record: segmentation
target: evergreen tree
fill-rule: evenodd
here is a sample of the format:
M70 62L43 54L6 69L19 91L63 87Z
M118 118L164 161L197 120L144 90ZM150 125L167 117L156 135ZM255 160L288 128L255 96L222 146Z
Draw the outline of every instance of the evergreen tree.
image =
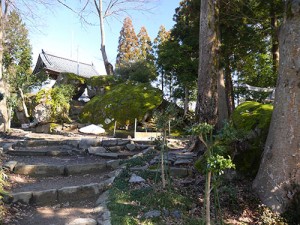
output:
M133 26L132 23L131 19L127 16L124 20L122 29L121 29L120 33L118 49L118 52L116 60L116 68L119 68L129 63L132 63L137 61L139 57L140 53L140 51L138 47L138 39Z
M143 27L145 26L141 27L140 31L137 36L138 37L138 41L140 52L139 59L144 60L149 60L153 61L153 54L152 43L150 38L145 27Z
M29 117L25 103L24 98L24 93L28 91L31 85L35 82L35 78L31 76L31 68L30 70L32 55L32 50L28 36L28 31L25 25L19 15L16 11L12 11L7 17L5 32L4 43L3 63L4 71L3 75L5 80L9 85L11 95L8 102L10 107L14 108L18 102L22 103L22 107L24 111L26 116Z
M169 40L170 36L170 32L166 30L164 26L162 25L161 25L158 32L157 36L154 40L154 50L156 58L156 65L159 76L158 81L161 85L161 89L164 97L165 89L165 81L166 73L167 73L163 65L162 59L161 55L163 54L163 47L167 40Z

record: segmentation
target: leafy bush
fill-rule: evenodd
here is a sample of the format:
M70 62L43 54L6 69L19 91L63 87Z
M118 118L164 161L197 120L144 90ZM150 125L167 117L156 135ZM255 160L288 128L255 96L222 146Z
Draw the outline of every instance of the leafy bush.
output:
M1 221L4 216L5 212L5 208L4 208L2 199L4 194L6 194L5 190L4 189L4 188L7 184L7 180L6 182L7 177L3 170L4 169L0 169L0 224L2 224L2 221Z
M139 84L132 82L127 81L126 83L120 84L114 87L108 92L100 96L96 96L90 101L86 104L80 116L81 120L86 123L103 124L105 128L113 127L113 121L115 120L122 125L126 125L133 124L135 118L141 120L148 111L152 110L158 106L161 102L161 94L160 90L154 88L147 84Z
M39 103L44 103L51 106L51 119L52 121L56 121L65 122L70 120L68 116L69 111L70 107L70 102L72 99L74 89L72 85L61 85L48 90L44 89L43 89L38 92L36 96L36 101L39 105Z

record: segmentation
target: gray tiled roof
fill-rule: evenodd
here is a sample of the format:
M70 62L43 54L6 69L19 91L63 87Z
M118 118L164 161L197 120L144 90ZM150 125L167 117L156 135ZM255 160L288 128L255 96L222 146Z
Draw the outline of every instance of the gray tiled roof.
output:
M45 69L59 73L67 72L68 73L73 73L83 77L88 78L94 76L98 76L100 75L96 70L93 64L88 64L79 62L50 54L47 53L42 50L42 53L39 54L38 60L34 69L33 74L37 73L43 69Z

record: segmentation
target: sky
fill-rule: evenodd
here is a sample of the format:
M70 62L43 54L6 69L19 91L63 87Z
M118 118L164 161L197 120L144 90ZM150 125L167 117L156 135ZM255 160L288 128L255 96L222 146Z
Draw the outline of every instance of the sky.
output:
M75 14L68 9L62 6L59 6L50 11L46 9L40 19L38 28L29 27L29 37L31 42L33 53L33 67L35 66L38 56L42 49L46 52L59 56L76 60L87 63L93 63L100 74L105 74L105 71L100 50L100 30L99 26L93 25L83 25ZM159 28L163 24L167 30L172 28L174 24L173 17L176 8L178 7L181 0L158 0L155 7L149 13L143 13L135 11L130 13L130 15L136 34L137 34L142 26L145 26L152 42L157 35ZM109 61L114 65L117 53L118 42L119 34L123 24L124 16L116 19L111 18L105 22L106 42L106 49ZM97 18L93 16L95 23L98 23Z

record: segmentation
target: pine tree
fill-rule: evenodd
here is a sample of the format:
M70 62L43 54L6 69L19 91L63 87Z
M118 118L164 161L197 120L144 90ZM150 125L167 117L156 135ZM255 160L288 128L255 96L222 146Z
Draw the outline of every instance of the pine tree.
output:
M116 62L116 68L120 68L128 63L132 63L137 61L139 57L138 39L133 26L132 23L131 19L127 16L124 20L122 30L121 28L119 40L118 51Z

